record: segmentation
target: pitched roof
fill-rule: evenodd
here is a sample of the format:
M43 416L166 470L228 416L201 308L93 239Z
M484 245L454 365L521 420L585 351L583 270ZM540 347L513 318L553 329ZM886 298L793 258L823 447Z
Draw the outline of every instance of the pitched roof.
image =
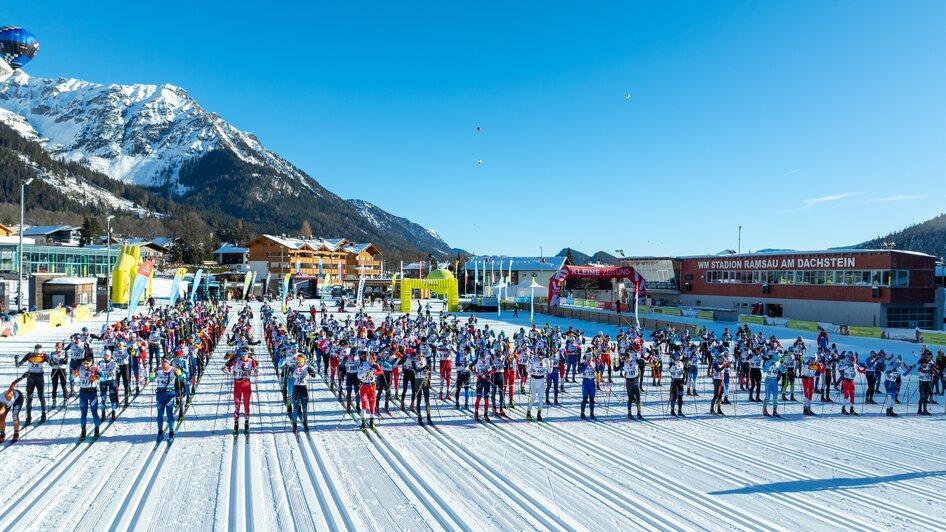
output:
M244 254L248 253L248 248L238 247L232 244L226 243L221 243L219 248L212 253L215 254L235 254L237 253Z
M73 231L79 229L79 227L66 225L61 225L59 226L33 226L23 231L23 236L45 236L58 231L67 230Z
M261 238L267 238L284 247L294 250L308 248L314 251L325 249L331 252L337 251L340 249L349 253L354 253L345 247L340 247L351 243L345 239L309 239L286 237L264 234ZM364 246L363 250L372 244L368 244L353 244L353 246Z

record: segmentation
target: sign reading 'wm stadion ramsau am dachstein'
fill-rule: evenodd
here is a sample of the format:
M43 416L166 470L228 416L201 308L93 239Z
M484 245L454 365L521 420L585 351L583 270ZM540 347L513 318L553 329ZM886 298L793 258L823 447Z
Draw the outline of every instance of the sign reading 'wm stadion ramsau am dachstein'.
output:
M738 258L730 259L708 260L697 261L697 268L703 270L750 270L785 269L856 269L856 257L848 257L800 257L754 258L742 259Z

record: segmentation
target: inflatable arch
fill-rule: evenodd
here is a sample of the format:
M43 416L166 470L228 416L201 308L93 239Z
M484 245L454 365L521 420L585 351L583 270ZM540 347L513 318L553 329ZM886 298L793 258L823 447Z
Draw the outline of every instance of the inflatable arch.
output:
M129 304L130 291L136 274L140 259L139 255L140 249L138 246L128 245L123 245L117 258L114 267L112 271L111 292L110 296L112 304L121 305Z
M600 266L564 266L551 277L548 286L548 296L549 306L559 306L561 286L567 278L591 278L595 279L616 278L626 278L634 285L634 309L636 318L638 299L644 294L646 281L633 267L627 266L616 267Z
M448 278L426 279L402 279L400 282L400 311L404 313L410 313L412 309L412 293L413 289L429 289L435 293L447 296L447 308L449 312L455 312L459 311L458 282L452 275Z

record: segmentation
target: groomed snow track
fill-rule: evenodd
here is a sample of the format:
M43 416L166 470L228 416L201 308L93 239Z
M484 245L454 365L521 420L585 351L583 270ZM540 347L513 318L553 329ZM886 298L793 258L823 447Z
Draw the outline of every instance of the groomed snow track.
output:
M600 391L596 422L579 421L580 388L570 382L559 406L545 407L545 422L528 422L517 385L515 408L490 423L474 422L471 409L454 409L453 400L438 400L436 379L431 389L433 425L418 426L416 417L394 403L377 417L377 431L362 432L320 375L310 383L309 433L293 434L265 342L254 348L261 372L254 387L250 434L233 433L232 384L220 370L227 345L217 348L173 444L155 441L153 389L144 388L94 442L78 442L78 402L51 413L46 423L22 428L20 442L0 445L0 530L136 530L174 527L189 530L640 530L874 530L946 528L946 462L942 450L943 406L931 405L937 416L888 418L878 413L880 406L862 404L863 381L858 381L858 418L840 415L840 403L815 404L816 418L801 417L799 403L780 404L781 420L764 418L743 393L723 418L707 415L709 398L700 377L701 397L684 399L687 418L670 418L658 399L668 391L648 386L643 409L645 421L627 420L621 379ZM20 373L11 361L38 343L50 345L84 325L71 324L25 337L0 340L0 387ZM916 394L906 389L898 414L915 412ZM513 333L521 324L481 318L481 323ZM255 337L264 338L256 304ZM102 320L84 324L96 331Z

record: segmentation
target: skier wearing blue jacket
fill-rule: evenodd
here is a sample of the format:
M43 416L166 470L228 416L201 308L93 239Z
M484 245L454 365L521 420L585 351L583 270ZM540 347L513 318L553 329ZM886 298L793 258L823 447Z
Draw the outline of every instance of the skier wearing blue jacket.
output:
M777 411L779 392L780 394L779 379L785 375L786 371L785 367L782 365L780 356L772 357L770 354L764 357L764 379L765 395L762 412L768 418L770 415L767 409L770 399L773 404L772 417L781 417Z
M183 349L177 348L174 352L174 358L171 362L171 366L178 370L176 374L177 376L176 387L179 400L179 412L178 419L179 421L183 419L185 409L189 402L190 368L187 360L184 356Z
M590 403L590 419L595 420L597 419L594 412L595 405L596 381L599 372L599 368L595 363L592 354L588 353L585 358L585 361L579 366L579 372L582 377L582 386L581 419L586 419L585 412L586 405Z
M155 384L156 396L158 439L164 436L164 419L166 415L168 421L170 438L174 438L174 414L173 416L176 382L182 375L181 370L173 367L168 357L164 356L161 360L159 367L149 375L150 381Z
M455 401L455 408L460 410L459 396L462 387L464 394L464 409L469 407L470 384L471 376L471 366L473 362L471 347L468 345L463 348L462 352L458 352L454 360L454 364L457 374L455 391L454 395Z

